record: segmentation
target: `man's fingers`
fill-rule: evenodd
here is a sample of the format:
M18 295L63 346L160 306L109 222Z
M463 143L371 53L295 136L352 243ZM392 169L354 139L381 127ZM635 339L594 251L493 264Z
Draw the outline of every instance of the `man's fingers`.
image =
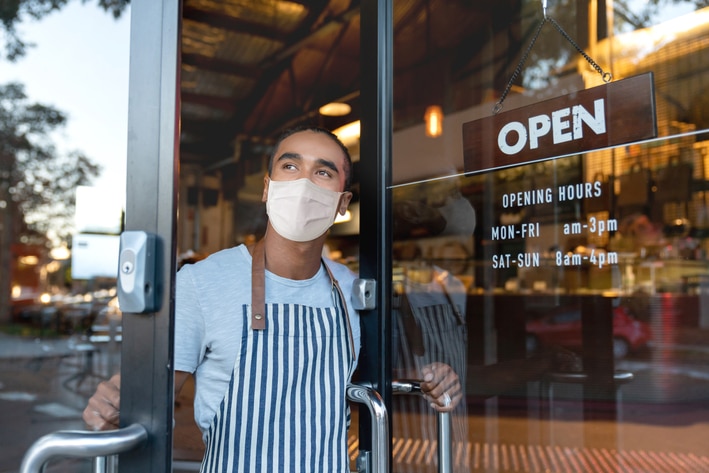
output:
M94 430L106 430L118 427L120 413L115 406L106 402L103 398L95 396L90 399L90 400L82 415L84 421L88 426Z
M107 430L117 428L119 425L120 388L119 387L120 378L117 383L115 377L110 380L100 383L95 393L89 400L87 406L82 414L82 417L87 426L95 430Z
M442 368L431 370L427 373L424 369L424 381L421 386L423 391L435 397L441 396L445 391L456 390L460 390L460 384L458 376L451 368L444 364Z
M449 411L455 408L461 400L463 396L459 378L458 376L449 365L442 363L433 363L426 366L422 369L424 381L421 385L422 390L433 408L439 411Z
M444 391L440 396L434 397L430 395L425 396L429 401L432 408L440 412L452 411L459 404L462 399L462 393L459 389L455 388L450 391Z

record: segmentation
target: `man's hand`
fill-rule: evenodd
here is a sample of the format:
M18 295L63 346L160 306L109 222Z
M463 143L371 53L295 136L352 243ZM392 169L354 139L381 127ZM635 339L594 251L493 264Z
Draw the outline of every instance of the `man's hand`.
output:
M448 412L453 410L461 400L463 395L458 375L453 370L450 366L444 363L434 362L422 368L423 380L421 387L425 398L431 403L431 407L440 412Z
M97 431L102 430L110 430L119 428L120 400L120 374L116 374L110 380L101 382L93 396L89 399L88 404L83 413L83 419L89 428Z

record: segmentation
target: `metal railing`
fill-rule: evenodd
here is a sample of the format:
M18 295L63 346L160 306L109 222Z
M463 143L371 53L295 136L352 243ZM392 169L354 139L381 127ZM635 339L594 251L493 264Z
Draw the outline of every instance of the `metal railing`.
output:
M136 449L144 445L148 437L147 431L141 424L134 424L117 430L100 432L69 430L59 431L46 435L35 441L25 454L20 468L19 473L41 473L46 463L53 458L65 457L94 458L94 473L113 473L116 467L116 463L114 455Z
M451 416L450 412L438 412L438 423L437 427L438 435L437 451L438 455L438 473L452 473L452 450L451 427ZM394 395L423 395L420 387L421 381L417 380L394 380L392 383L392 390Z

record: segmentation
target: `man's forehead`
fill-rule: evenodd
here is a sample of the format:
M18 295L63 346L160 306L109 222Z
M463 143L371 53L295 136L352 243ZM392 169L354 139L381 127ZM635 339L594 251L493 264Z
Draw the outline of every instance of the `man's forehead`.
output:
M311 157L321 160L323 159L331 161L339 165L344 165L345 158L341 149L338 144L325 134L313 132L308 130L295 133L282 140L277 149L275 155L278 160L285 154L294 154L303 157Z

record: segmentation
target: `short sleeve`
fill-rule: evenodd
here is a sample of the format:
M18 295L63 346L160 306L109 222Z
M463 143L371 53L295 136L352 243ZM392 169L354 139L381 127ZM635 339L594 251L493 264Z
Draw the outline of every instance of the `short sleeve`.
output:
M193 269L187 264L177 273L176 282L175 327L175 346L174 350L175 370L193 373L199 364L206 350L204 345L205 333L205 324L198 296L199 292L196 287L191 273Z

